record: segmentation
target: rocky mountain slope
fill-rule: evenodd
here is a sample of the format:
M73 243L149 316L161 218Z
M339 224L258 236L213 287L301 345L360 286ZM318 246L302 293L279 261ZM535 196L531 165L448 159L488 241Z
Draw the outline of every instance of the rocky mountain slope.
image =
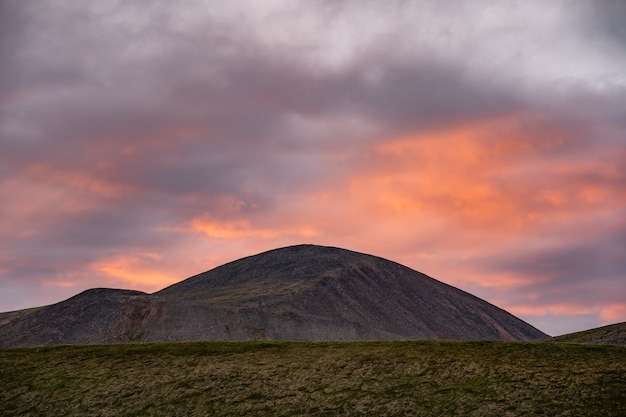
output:
M428 339L481 340L537 340L547 338L545 334L505 311L479 298L394 262L377 257L338 248L310 245L299 245L273 250L231 262L173 285L153 294L125 290L99 289L88 290L65 301L49 306L0 314L0 347L69 344L168 341L233 340L369 340Z

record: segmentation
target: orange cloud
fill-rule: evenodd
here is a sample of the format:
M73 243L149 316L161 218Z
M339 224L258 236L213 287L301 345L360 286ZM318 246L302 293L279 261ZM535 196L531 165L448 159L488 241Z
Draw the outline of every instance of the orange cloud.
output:
M12 221L0 222L0 234L15 239L27 239L37 236L42 232L41 225L46 221L54 218L60 213L74 213L92 206L92 202L78 197L68 189L59 185L50 185L22 177L10 177L0 182L0 195L7 196L0 206L0 217L7 219L12 219Z
M599 315L602 325L606 325L614 323L626 321L626 303L621 303L606 305L583 305L575 303L570 304L566 303L534 305L506 305L506 301L502 300L497 304L505 308L513 314L520 316L525 316L536 317L552 315L553 316L571 316L594 315Z
M78 192L105 198L115 198L131 194L136 191L135 186L125 183L117 183L104 181L87 172L74 170L74 171L63 170L44 164L38 164L27 167L22 173L25 177L35 179L39 182L43 182L48 184L48 186L55 184L56 186L65 188L74 192Z
M603 324L609 324L617 322L626 322L626 303L620 303L618 304L613 304L602 308L600 316Z
M554 217L605 209L607 205L613 204L616 186L607 181L598 183L584 177L589 173L599 173L614 179L611 168L596 162L580 164L578 158L560 158L550 153L577 140L576 134L553 127L527 129L524 119L505 118L388 140L373 147L363 159L360 172L350 179L349 189L353 200L366 202L377 216L432 215L439 216L464 228L476 228L485 232L526 233L531 229L542 227ZM531 123L538 117L530 117Z
M473 275L467 271L463 276L463 281L466 282L478 285L485 288L491 288L505 291L508 290L513 290L527 285L532 282L541 279L537 277L520 276L517 274L510 273L484 274L485 273Z
M158 265L154 258L157 255L149 254L144 254L139 256L119 256L99 261L90 265L89 269L94 272L102 274L108 277L113 281L126 288L130 288L141 289L145 291L156 291L180 279L181 278L163 270Z
M506 306L506 302L502 301L497 305L504 306L510 312L515 315L537 316L556 315L568 315L572 316L594 314L599 313L601 309L596 306L583 306L579 304L563 304L565 303L555 304L529 305L512 305Z
M79 284L78 283L77 281L68 281L57 280L53 281L47 281L43 282L43 285L47 287L59 287L63 288L74 287Z
M366 166L365 172L352 178L351 191L363 194L363 198L381 215L423 214L432 213L449 219L453 218L483 225L506 216L507 222L520 216L511 216L516 209L514 201L507 199L487 177L492 159L486 159L481 153L486 150L477 140L484 127L460 128L429 135L391 140L374 148L371 155L374 164Z
M262 228L254 227L250 221L246 219L233 221L220 221L198 218L190 221L190 230L201 233L209 237L225 239L260 238L261 239L272 239L284 235L298 236L308 238L316 236L318 233L314 228L305 226L289 227L282 229Z

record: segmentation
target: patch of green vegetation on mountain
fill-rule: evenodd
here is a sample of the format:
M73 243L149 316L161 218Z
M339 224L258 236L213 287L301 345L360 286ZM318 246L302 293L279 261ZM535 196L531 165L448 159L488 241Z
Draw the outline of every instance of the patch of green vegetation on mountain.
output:
M217 342L68 346L8 349L0 349L0 414L4 416L206 416L248 415L253 416L361 416L370 415L453 416L518 416L522 415L579 416L626 416L626 347L609 345L586 345L546 343L421 341L386 341L375 342Z

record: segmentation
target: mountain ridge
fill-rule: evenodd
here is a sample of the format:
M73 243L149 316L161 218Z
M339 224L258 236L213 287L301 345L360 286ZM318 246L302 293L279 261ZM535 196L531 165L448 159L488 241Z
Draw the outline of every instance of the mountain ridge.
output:
M295 245L241 258L184 280L151 294L130 290L90 289L59 303L34 309L0 314L0 347L62 344L220 340L351 340L446 339L469 340L540 340L549 336L507 312L466 292L387 259L335 247L312 245Z
M557 336L548 339L549 342L577 343L588 344L615 344L626 345L626 322L621 322L576 332Z

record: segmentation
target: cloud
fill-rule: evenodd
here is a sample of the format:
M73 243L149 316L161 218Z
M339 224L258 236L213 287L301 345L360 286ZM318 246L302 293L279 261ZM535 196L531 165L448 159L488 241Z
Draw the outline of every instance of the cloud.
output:
M618 0L611 0L607 1L595 1L591 2L591 9L594 17L589 23L591 27L597 31L600 36L605 37L605 39L599 39L598 43L603 43L609 47L615 47L622 48L626 47L626 30L622 24L626 15L626 5L622 2Z
M620 302L626 294L623 284L625 263L622 255L626 242L626 232L622 213L618 214L622 219L616 219L603 224L595 222L593 231L589 230L585 239L571 239L569 243L565 241L556 241L540 250L531 248L525 255L518 253L514 259L502 259L494 262L499 269L536 278L534 284L530 279L525 283L529 291L539 294L538 301L548 300L565 302L570 301L580 302L588 297L592 298L601 297L608 301Z

